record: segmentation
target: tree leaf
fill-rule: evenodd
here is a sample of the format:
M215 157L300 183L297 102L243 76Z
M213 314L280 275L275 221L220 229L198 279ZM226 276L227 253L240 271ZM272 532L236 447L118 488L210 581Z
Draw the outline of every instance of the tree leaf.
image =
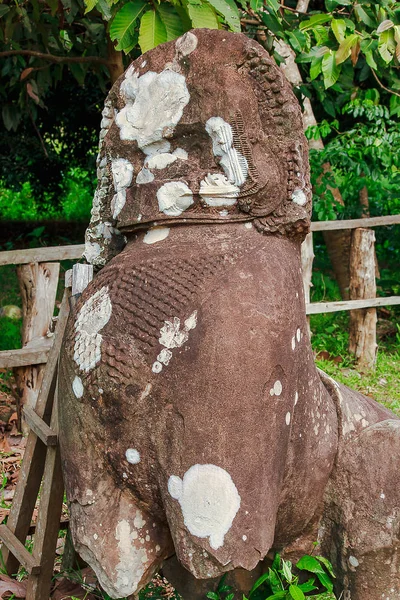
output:
M35 70L34 69L33 67L29 67L25 69L21 72L20 78L20 82L21 81L27 77L28 77L31 72Z
M9 13L10 8L9 6L2 4L0 6L0 18L4 16L8 11Z
M285 578L287 582L291 582L293 578L292 571L292 563L283 559L282 560L282 571Z
M324 557L322 556L315 556L315 557L321 564L325 566L325 567L329 573L333 578L336 578L335 573L334 575L333 567L330 561Z
M333 590L333 584L328 575L324 572L322 573L316 573L317 576L320 582L327 590L327 591L332 592Z
M283 592L278 592L272 595L267 597L266 600L281 600L287 598L287 594L286 591L281 591Z
M250 599L252 595L264 582L268 581L269 583L270 573L268 572L260 576L253 585L249 593L249 597Z
M389 29L382 32L379 36L378 47L378 51L382 58L387 65L392 60L394 53L395 55L396 45L394 39L394 33L393 29Z
M276 16L276 15L269 11L265 10L261 15L263 21L270 31L274 34L281 37L283 36L283 30L282 25Z
M97 4L97 8L101 13L103 17L104 20L108 21L111 19L112 15L110 8L110 5L108 4L108 0L98 0Z
M379 34L383 32L393 28L394 26L394 22L388 19L380 23L380 24L377 29L377 33Z
M99 0L84 0L85 8L85 14L86 14L92 10L96 5L98 1Z
M320 573L324 573L325 571L320 563L317 559L309 555L305 555L297 562L296 566L299 570L303 570L308 571L315 574Z
M5 126L8 131L12 130L16 131L20 122L21 118L21 114L19 109L11 104L4 104L2 110L2 115L3 121Z
M361 4L355 4L354 7L354 11L359 21L361 21L366 25L370 27L375 27L375 23L372 19L367 13L360 5Z
M225 21L229 26L230 29L235 32L240 32L241 28L240 17L239 12L235 3L233 0L208 0L209 4L220 14L221 14Z
M218 29L219 27L218 19L214 10L209 4L204 3L200 6L197 6L189 4L188 7L188 13L191 20L194 28L199 28Z
M118 45L124 46L129 42L128 37L131 38L137 20L147 4L142 0L135 0L124 5L116 14L110 26L110 36L111 40L118 40L119 44ZM117 49L123 49L122 47Z
M351 54L352 48L358 44L359 38L358 34L351 34L341 42L338 49L336 53L336 64L340 64L344 62Z
M309 29L313 29L316 25L320 25L332 20L332 15L328 14L316 14L318 15L313 15L311 18L304 21L300 24L300 30L305 31Z
M331 28L338 42L340 43L345 39L346 23L343 19L333 19L331 23Z
M175 8L172 4L162 3L156 8L160 16L165 28L167 37L167 42L175 39L182 35L185 31L185 29L181 18Z
M154 10L150 10L144 14L141 20L139 34L139 44L143 53L167 41L167 35L165 27L158 13Z
M322 70L322 57L315 57L311 63L310 70L310 76L311 80L313 80L317 78L320 74Z
M309 592L318 589L314 584L315 579L313 577L306 582L302 584L299 584L300 589L304 592ZM319 134L318 137L320 137Z
M294 600L304 600L305 598L305 596L302 590L296 585L290 585L289 588L289 593L291 597Z
M335 84L338 79L340 74L340 70L336 62L336 52L330 50L330 51L325 54L322 60L322 71L324 79L324 83L325 89L327 89Z

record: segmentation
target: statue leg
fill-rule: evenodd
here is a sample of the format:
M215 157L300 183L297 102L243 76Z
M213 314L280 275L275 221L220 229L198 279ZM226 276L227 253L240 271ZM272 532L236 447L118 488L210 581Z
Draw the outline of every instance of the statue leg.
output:
M328 532L329 542L322 548L329 553L336 565L338 579L342 581L343 600L398 600L400 596L400 488L398 479L400 456L400 420L389 419L366 428L358 435L346 441L345 445L339 452L337 468L328 492L328 502L322 529Z

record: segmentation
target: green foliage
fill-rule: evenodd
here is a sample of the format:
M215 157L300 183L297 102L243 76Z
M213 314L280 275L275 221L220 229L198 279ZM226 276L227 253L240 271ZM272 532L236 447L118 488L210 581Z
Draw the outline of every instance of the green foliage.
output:
M58 191L58 204L55 206L54 195L45 193L39 198L35 195L30 182L26 182L22 184L20 192L6 186L5 182L0 180L0 219L7 220L36 221L54 219L62 219L78 221L89 221L93 194L96 182L88 172L78 167L73 167L63 176Z
M109 28L109 33L112 40L117 41L117 50L122 50L126 53L130 53L138 42L141 52L145 52L164 42L175 39L191 28L220 28L223 24L233 31L241 31L239 10L234 0L174 0L170 2L155 3L142 0L135 0L125 3L112 0L106 0L112 17ZM85 0L86 13L98 9L101 0Z
M332 581L335 577L331 563L325 557L304 555L296 564L296 573L294 573L292 563L281 558L277 553L270 569L255 582L247 597L243 596L243 600L302 600L311 596L316 600L335 600ZM316 575L303 581L305 575ZM211 600L219 600L220 596L216 596Z
M225 582L227 574L225 574L220 580L215 591L208 592L206 597L211 600L233 600L235 594L234 593L232 586L226 584Z
M70 169L63 179L61 187L62 191L61 202L61 216L67 220L89 221L94 189L97 181L86 171L78 167Z
M340 123L336 120L329 124L325 119L318 127L310 127L305 134L310 139L326 138L324 150L311 150L310 155L311 173L314 195L314 216L320 220L328 220L343 216L350 218L360 217L362 208L359 201L360 191L365 187L369 192L373 192L370 199L370 207L373 214L389 214L393 211L399 211L400 202L393 201L390 207L388 189L397 190L400 182L400 130L397 118L397 103L392 109L380 103L380 95L377 90L369 90L343 106L342 112L348 124L350 115L351 121L344 132L337 131ZM334 200L332 190L339 187L345 202L345 209ZM330 166L329 171L324 167L328 162Z
M21 335L22 319L14 319L6 317L0 317L0 351L7 350L17 349L21 347Z

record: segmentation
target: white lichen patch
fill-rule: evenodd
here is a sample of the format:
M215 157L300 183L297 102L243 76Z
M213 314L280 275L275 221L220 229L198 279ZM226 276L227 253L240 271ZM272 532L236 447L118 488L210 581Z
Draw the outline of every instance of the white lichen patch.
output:
M159 154L155 154L148 159L145 163L146 167L151 170L155 169L158 170L164 169L177 160L179 158L175 155L170 153L161 153Z
M297 189L293 191L291 198L292 201L297 204L301 206L303 206L307 203L307 199L306 195L303 190L299 189Z
M154 175L151 171L146 168L142 168L139 172L136 178L136 183L140 185L146 184L152 182L154 179Z
M247 178L248 172L248 166L246 158L234 148L232 127L220 117L212 117L206 123L206 130L211 138L213 152L215 156L220 158L220 164L224 171L229 182L239 186L243 185Z
M160 334L159 343L166 348L161 350L152 366L152 370L155 374L161 372L163 365L167 366L172 358L172 354L171 350L175 348L180 347L189 339L189 331L195 328L197 324L197 311L194 311L184 322L183 328L181 330L181 321L177 316L171 321L165 321L163 326L160 330Z
M270 395L272 396L277 395L275 396L280 396L282 392L282 385L280 381L278 379L274 384L274 385L270 390Z
M181 148L176 148L172 154L176 157L181 160L188 160L188 152Z
M108 286L104 286L85 302L79 312L74 326L75 330L74 360L81 370L87 372L94 368L101 358L101 350L102 336L100 332L110 319L112 312L112 308L111 301L108 294Z
M84 389L82 381L80 377L76 376L75 377L73 381L72 386L72 387L74 394L78 399L82 398L84 391Z
M157 374L161 372L163 367L162 363L158 361L155 361L152 366L152 371Z
M84 256L86 260L89 264L96 264L98 259L101 255L101 246L96 242L85 241L85 247Z
M168 491L173 498L179 501L181 507L184 524L192 535L202 538L209 538L210 546L215 550L223 546L225 534L230 530L234 519L240 507L241 499L237 489L229 473L220 467L210 464L196 464L189 468L182 479L176 476L170 476L168 484Z
M121 85L120 91L126 102L125 107L116 115L116 123L120 129L120 136L122 140L136 141L140 149L144 151L146 147L163 140L164 132L167 128L173 129L181 119L184 107L188 104L190 97L184 76L171 70L165 70L160 73L149 71L140 77L135 73L125 79Z
M113 178L114 189L116 193L111 202L111 207L113 218L117 217L126 203L126 189L131 184L134 172L133 165L127 160L123 158L119 158L111 162L111 167Z
M184 35L177 39L175 46L177 54L181 56L187 56L193 52L197 47L198 43L198 39L196 35L191 32L186 32Z
M296 391L295 395L294 406L296 406L299 398L298 392Z
M288 426L290 425L291 417L291 413L289 412L287 412L285 418L286 425Z
M296 339L294 335L292 338L291 344L292 348L292 350L295 350L296 343Z
M189 187L184 182L178 181L171 181L163 185L157 192L157 198L160 211L169 216L178 216L193 204L193 194Z
M301 338L301 331L299 327L296 332L297 343L298 342L300 342Z
M201 181L199 194L206 204L210 206L214 206L218 207L223 206L231 206L235 204L240 191L239 187L231 183L226 176L220 173L209 174Z
M148 567L144 565L148 560L147 553L145 548L135 546L134 541L137 537L137 532L131 529L129 522L124 519L117 524L115 538L118 543L118 553L119 561L116 567L116 577L115 586L120 596L129 596L135 592L144 573Z
M134 526L138 529L142 529L146 523L146 521L143 517L143 516L142 512L138 509L137 508L136 514L134 520Z
M160 228L153 228L147 231L143 238L143 242L147 244L153 244L161 241L167 238L170 232L170 228L163 227L165 228L158 227Z
M126 450L125 454L127 461L131 464L138 464L140 461L140 454L137 449L130 448Z
M248 229L252 229L253 227L253 226L252 222L246 222L244 225L245 228Z
M172 352L169 350L164 348L158 355L157 357L157 361L158 361L164 365L167 366L169 363L172 357Z
M359 566L359 562L357 558L354 556L350 556L349 559L349 563L352 567L357 568Z

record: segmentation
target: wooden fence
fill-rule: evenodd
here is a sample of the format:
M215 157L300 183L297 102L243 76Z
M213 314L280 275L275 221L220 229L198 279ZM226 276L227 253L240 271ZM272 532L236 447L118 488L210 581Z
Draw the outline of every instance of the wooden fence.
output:
M312 222L308 242L308 247L311 251L306 251L303 264L306 298L306 307L307 315L340 311L354 311L364 309L373 309L380 306L400 305L400 296L394 296L382 298L359 298L345 301L310 303L309 287L311 283L312 261L312 232L345 229L366 228L400 224L400 215L337 221ZM84 249L84 245L70 245L68 246L46 247L24 250L16 250L0 252L0 266L9 265L29 265L33 263L43 266L44 272L54 262L58 263L63 260L80 260ZM0 368L28 368L46 363L52 340L43 335L30 339L22 349L0 352ZM31 321L35 320L42 309L37 303L41 295L35 288L36 299L31 300L35 306L31 307ZM46 278L42 278L42 282L37 281L37 285L46 285ZM56 269L56 281L58 281L58 269ZM55 289L53 280L51 288ZM30 300L25 299L25 304ZM302 245L306 248L306 244ZM33 386L37 389L37 385Z

